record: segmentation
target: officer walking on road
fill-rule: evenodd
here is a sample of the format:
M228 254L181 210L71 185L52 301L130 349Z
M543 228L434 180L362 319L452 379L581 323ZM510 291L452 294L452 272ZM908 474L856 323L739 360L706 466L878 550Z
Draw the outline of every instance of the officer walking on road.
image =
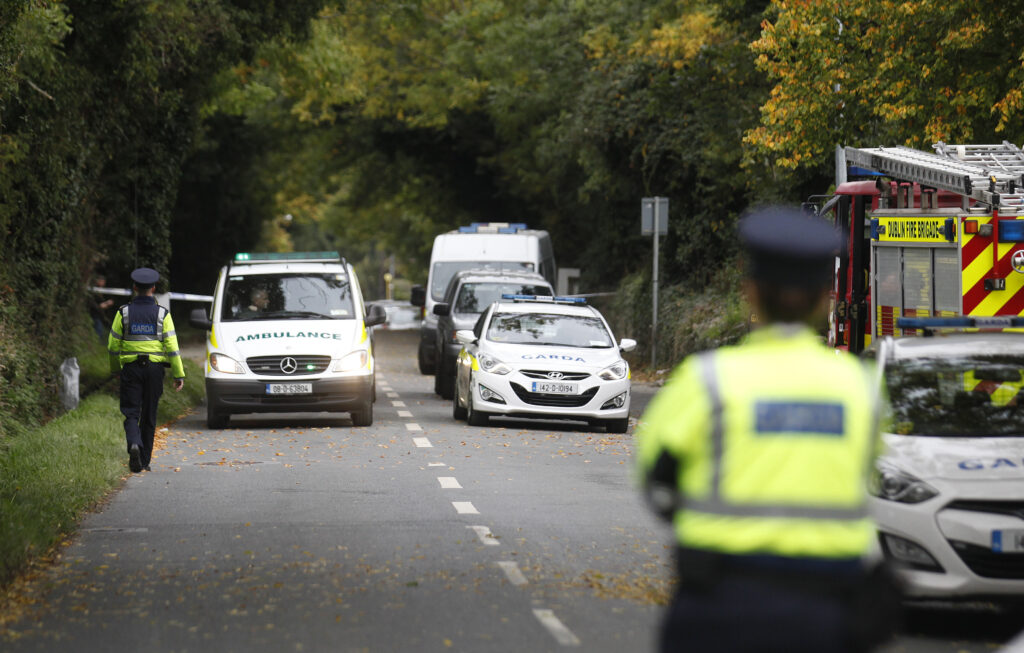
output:
M749 259L744 289L762 324L740 344L686 358L648 408L638 431L638 463L651 506L674 525L679 583L661 630L661 651L767 652L866 652L889 636L899 598L887 572L873 558L874 529L866 511L866 481L879 446L879 396L872 376L856 358L825 347L810 326L825 315L832 268L843 238L831 225L790 208L776 207L757 211L740 221L739 234Z
M184 386L184 371L173 322L169 311L155 302L154 293L160 274L151 268L138 268L131 273L135 298L117 311L108 338L111 372L120 374L120 408L125 417L124 426L129 456L129 466L132 472L150 471L150 462L153 449L158 403L163 390L164 368L170 367L174 378L174 389L179 392Z

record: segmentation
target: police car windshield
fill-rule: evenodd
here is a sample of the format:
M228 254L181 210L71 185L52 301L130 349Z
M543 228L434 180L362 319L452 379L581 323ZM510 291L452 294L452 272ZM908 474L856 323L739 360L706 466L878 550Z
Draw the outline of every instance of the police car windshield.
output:
M553 295L552 290L549 286L518 282L514 283L487 282L487 283L465 283L460 290L454 306L454 312L458 314L479 314L495 301L500 300L503 294L529 295Z
M892 423L887 430L897 434L951 437L1024 436L1024 395L1020 392L1024 384L1024 356L1001 356L950 357L939 359L913 359L889 362L886 367L886 382L892 409Z
M222 307L222 321L237 321L288 319L351 319L355 317L354 305L350 286L346 275L334 273L283 273L236 276L229 277Z
M611 337L601 320L595 317L541 313L496 313L491 318L487 332L487 340L504 344L520 344L588 348L610 348L612 344Z
M436 301L441 301L452 277L458 272L465 270L512 271L535 271L534 263L527 262L502 261L449 261L434 263L431 280L431 296Z

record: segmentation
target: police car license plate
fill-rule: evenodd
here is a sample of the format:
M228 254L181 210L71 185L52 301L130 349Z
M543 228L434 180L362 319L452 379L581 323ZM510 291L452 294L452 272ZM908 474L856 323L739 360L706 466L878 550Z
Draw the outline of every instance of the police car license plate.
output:
M266 383L266 394L271 395L283 395L312 394L312 383Z
M536 393L555 394L565 394L567 395L578 394L578 384L573 383L542 381L534 381L532 384L532 392Z
M1020 529L1015 529L1011 530L992 530L992 551L996 553L1024 553L1024 530Z

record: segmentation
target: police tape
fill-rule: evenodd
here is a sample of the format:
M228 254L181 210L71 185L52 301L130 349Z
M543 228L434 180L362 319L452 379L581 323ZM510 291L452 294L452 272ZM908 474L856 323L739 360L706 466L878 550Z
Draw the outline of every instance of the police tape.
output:
M212 303L214 296L172 292L166 293L167 299L178 301L188 301ZM90 288L91 291L101 294L131 297L133 292L128 289L100 287L95 286Z

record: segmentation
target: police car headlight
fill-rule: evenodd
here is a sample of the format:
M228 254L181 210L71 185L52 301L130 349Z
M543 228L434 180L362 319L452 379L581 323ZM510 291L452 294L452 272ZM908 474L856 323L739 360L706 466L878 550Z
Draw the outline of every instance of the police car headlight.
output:
M624 379L628 372L628 364L624 361L620 361L601 371L598 375L601 379L610 381Z
M218 353L212 353L210 356L210 364L213 369L219 372L233 374L244 374L244 367L236 360L226 355Z
M477 357L480 369L486 372L500 375L504 375L511 372L511 368L510 368L498 359L488 354L480 353Z
M361 350L350 353L336 362L331 371L338 372L350 372L359 370L365 368L369 358L369 353L365 350Z
M879 462L869 483L869 490L871 494L882 499L903 503L912 504L920 503L938 495L938 490L919 479L887 463Z

